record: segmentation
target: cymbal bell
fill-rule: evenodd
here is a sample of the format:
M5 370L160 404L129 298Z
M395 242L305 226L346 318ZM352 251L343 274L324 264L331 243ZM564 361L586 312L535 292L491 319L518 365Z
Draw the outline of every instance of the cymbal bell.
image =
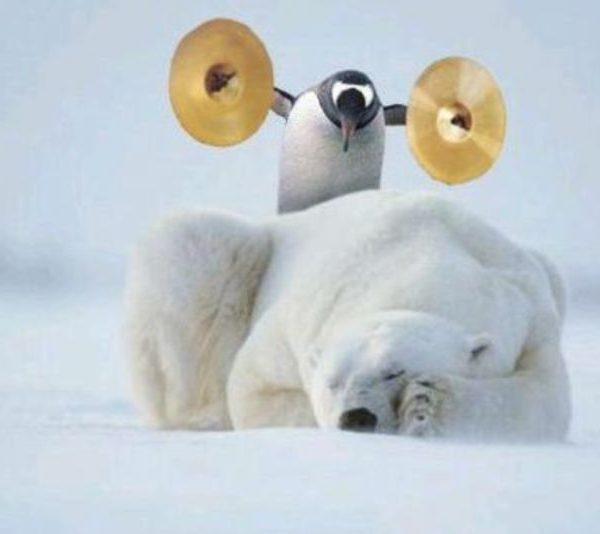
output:
M505 135L506 112L502 95L494 79L486 69L474 60L461 57L450 57L435 62L422 73L412 91L408 106L406 128L410 149L421 166L435 179L448 184L464 183L480 176L490 168L498 157L502 147Z
M217 146L227 146L239 143L252 135L264 121L273 99L273 68L268 53L259 38L246 26L234 20L219 18L202 24L182 38L171 61L169 88L170 101L176 116L182 127L198 141Z

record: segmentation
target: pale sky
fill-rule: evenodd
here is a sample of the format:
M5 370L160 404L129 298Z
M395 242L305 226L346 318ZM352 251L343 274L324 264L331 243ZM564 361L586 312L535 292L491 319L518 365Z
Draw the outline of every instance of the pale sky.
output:
M122 274L125 257L136 238L161 216L174 210L218 207L257 218L275 213L278 151L284 123L273 115L252 139L234 148L219 149L202 146L184 134L173 117L167 97L168 62L180 37L201 22L217 16L233 17L249 25L262 38L273 59L277 85L297 93L339 69L356 68L370 74L384 103L405 102L416 77L432 61L450 55L472 56L490 69L503 89L508 111L508 134L503 153L492 171L476 182L452 188L431 181L411 157L402 128L388 130L383 186L404 191L423 189L438 190L477 212L512 237L535 246L555 259L572 280L600 280L600 178L598 173L600 116L600 40L598 33L599 10L594 1L545 2L501 1L345 1L341 2L203 1L118 1L66 0L3 2L0 9L2 32L0 83L0 255L39 262L51 256L81 267Z

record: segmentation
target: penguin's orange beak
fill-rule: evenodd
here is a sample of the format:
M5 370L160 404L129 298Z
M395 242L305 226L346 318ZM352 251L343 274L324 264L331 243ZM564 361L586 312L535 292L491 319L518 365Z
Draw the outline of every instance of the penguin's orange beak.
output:
M341 117L341 129L343 144L343 151L347 152L349 145L350 140L354 135L356 131L357 127L357 122L349 117Z

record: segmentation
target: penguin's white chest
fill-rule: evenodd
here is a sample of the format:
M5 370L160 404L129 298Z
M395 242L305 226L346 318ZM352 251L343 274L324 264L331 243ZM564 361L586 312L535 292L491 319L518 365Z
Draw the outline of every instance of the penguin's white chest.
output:
M379 188L383 158L385 136L383 110L366 126L358 130L351 140L348 151L344 152L340 129L330 122L321 110L316 93L309 92L301 96L296 102L291 112L286 126L280 163L279 196L279 211L284 212L300 210L341 195L360 190Z

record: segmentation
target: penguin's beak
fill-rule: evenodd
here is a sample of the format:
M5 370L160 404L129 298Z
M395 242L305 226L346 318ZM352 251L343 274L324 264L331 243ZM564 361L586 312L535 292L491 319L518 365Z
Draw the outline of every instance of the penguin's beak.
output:
M354 136L357 128L357 121L352 118L343 116L341 119L341 129L343 144L343 151L346 152L348 151L350 139Z

